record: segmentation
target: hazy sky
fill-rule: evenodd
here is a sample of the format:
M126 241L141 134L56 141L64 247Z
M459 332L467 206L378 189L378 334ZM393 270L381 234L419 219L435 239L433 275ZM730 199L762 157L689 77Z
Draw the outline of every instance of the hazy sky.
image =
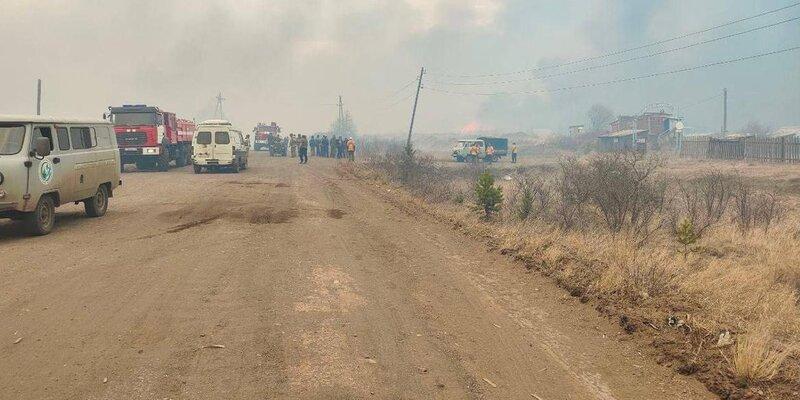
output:
M535 68L598 55L695 31L791 4L796 0L573 0L391 0L271 1L175 0L0 0L0 114L35 113L35 79L44 79L44 114L99 117L109 104L149 103L197 120L212 116L217 92L223 92L227 117L246 130L259 121L277 121L288 132L307 132L326 129L338 113L334 104L341 93L361 133L399 133L407 130L414 84L396 91L411 81L423 65L431 72L425 78L425 87L473 93L554 89L683 68L800 45L800 21L795 21L752 33L643 60L547 79L539 77L665 50L800 16L798 7L670 43L588 63L518 75L477 78L445 76L501 73ZM417 126L420 132L457 131L469 123L500 130L563 129L570 124L585 122L586 111L592 103L604 103L620 114L638 113L649 103L668 103L679 106L688 126L704 131L718 130L721 124L721 98L695 104L729 89L729 126L734 128L756 119L771 126L800 125L800 50L764 58L627 83L551 93L488 96L458 95L422 90ZM492 82L511 79L530 79L507 85L453 86L444 83Z

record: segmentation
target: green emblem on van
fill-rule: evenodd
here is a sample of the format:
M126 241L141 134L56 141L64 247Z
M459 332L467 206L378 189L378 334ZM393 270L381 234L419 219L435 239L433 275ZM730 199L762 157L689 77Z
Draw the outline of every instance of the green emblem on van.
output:
M39 171L39 175L40 181L44 184L48 184L52 179L54 171L53 172L53 167L49 160L42 160L40 164Z

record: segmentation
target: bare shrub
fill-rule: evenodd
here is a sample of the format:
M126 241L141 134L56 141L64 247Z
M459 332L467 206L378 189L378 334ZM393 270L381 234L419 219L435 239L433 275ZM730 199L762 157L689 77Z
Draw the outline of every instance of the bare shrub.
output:
M585 209L590 199L590 194L591 188L587 169L585 164L572 157L568 157L559 161L560 170L554 186L557 199L555 206L555 211L558 221L562 228L567 229L573 229L579 222L585 213Z
M671 220L672 230L679 243L683 245L683 254L685 260L689 250L688 246L693 244L702 237L707 230L720 222L727 210L731 201L735 179L732 176L713 171L691 180L679 183L674 203L674 208Z
M751 183L741 178L735 183L734 202L734 208L735 212L734 219L742 233L748 233L753 227L761 226L766 233L774 221L785 213L785 209L780 198L776 193L755 189Z
M603 154L592 157L589 161L590 182L592 186L590 196L594 204L600 211L609 230L616 233L628 228L634 235L647 234L652 223L664 208L667 192L667 180L657 175L657 171L662 165L661 160L653 157L647 158L637 152L620 152Z
M405 185L415 194L432 201L444 201L451 200L456 193L452 186L452 181L446 170L437 165L432 157L418 154L414 151L410 152L395 147L389 148L385 154L372 155L366 159L367 166L373 169L385 173L390 180Z
M760 191L756 195L753 202L753 212L754 224L759 225L762 227L765 233L769 230L770 226L779 218L784 215L786 210L780 198L776 193Z

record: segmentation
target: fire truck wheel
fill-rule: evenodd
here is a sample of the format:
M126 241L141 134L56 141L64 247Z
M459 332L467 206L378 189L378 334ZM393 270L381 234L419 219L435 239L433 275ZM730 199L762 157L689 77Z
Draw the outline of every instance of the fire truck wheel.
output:
M152 161L148 160L137 160L135 163L137 170L140 171L148 170L153 168L153 164Z
M180 149L179 148L175 163L178 168L188 165L188 161L187 163L188 158L184 150Z
M157 161L157 167L159 171L164 172L168 170L169 169L169 165L170 159L168 149L162 145L161 149L161 153Z
M195 174L200 174L202 171L202 167L199 165L195 165L197 164L193 165L193 169Z
M95 195L91 198L85 200L84 205L86 213L89 217L100 217L106 214L107 209L108 205L108 191L106 185L100 185Z

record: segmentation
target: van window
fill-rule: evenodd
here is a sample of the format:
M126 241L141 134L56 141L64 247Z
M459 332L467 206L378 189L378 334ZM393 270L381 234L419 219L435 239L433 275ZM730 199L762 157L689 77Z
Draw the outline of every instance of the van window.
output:
M57 127L56 130L58 144L60 150L65 151L70 150L70 141L68 132L67 128L63 127Z
M206 145L211 144L212 139L211 134L211 132L203 131L197 133L196 140L197 143Z
M69 127L70 133L70 137L73 149L86 149L95 147L97 144L96 135L93 128L86 127Z
M215 143L218 144L230 144L230 137L228 132L226 131L217 131L219 132L215 132Z
M50 150L53 151L54 149L54 141L52 133L50 127L34 127L31 143L31 149L33 149L35 145L36 140L39 138L48 138L50 145Z
M25 134L25 127L21 125L5 125L7 126L0 125L0 155L11 155L16 154L21 150Z
M95 130L97 131L96 136L97 145L103 148L107 148L111 146L110 130L108 126L100 126Z

